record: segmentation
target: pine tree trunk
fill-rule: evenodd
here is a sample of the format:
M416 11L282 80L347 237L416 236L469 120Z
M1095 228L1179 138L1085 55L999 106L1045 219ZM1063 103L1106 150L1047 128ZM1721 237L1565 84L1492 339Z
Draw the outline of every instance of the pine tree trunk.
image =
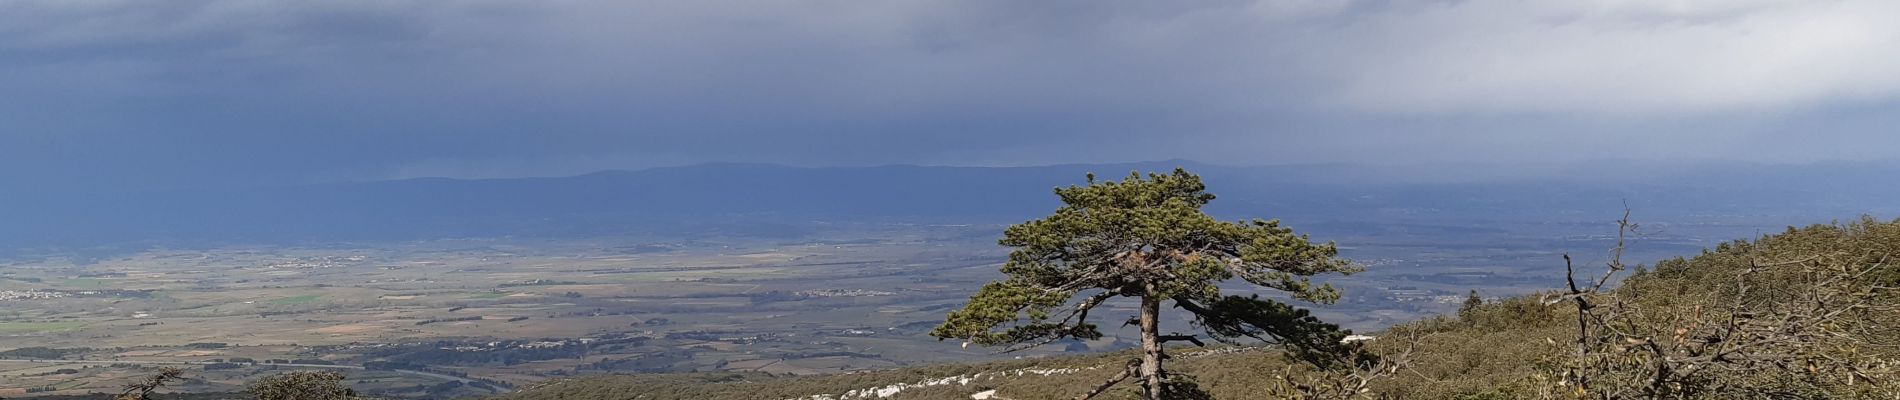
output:
M1158 336L1158 318L1160 298L1151 293L1143 296L1141 301L1140 318L1141 343L1143 355L1140 371L1144 400L1158 400L1162 397L1163 385L1163 379L1161 365L1163 355L1161 343Z

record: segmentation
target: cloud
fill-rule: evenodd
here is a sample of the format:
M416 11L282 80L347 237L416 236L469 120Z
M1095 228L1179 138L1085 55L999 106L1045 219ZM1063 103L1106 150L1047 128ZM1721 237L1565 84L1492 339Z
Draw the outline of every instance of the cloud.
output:
M1681 113L1774 111L1835 103L1889 99L1900 90L1900 54L1889 50L1900 44L1900 27L1881 20L1900 11L1900 4L1880 1L1667 1L1531 2L1478 0L1381 9L1361 15L1348 25L1320 28L1321 33L1351 47L1322 56L1323 74L1336 82L1328 97L1342 106L1373 113L1431 113L1506 112L1651 115Z
M0 107L0 147L26 150L0 158L0 183L89 181L170 185L227 179L310 180L467 173L477 175L537 174L721 160L822 164L1013 164L1189 158L1235 163L1283 162L1502 161L1619 156L1633 147L1650 157L1764 157L1791 152L1805 160L1878 156L1879 145L1843 150L1785 136L1788 131L1822 131L1840 138L1894 144L1876 131L1900 90L1899 25L1881 23L1900 6L1881 1L1659 1L1533 2L1502 0L1426 1L923 1L462 1L20 0L0 3L0 89L11 99Z
M0 43L12 68L78 68L78 75L104 74L120 92L173 90L151 78L271 79L347 93L349 77L366 79L389 91L514 90L556 97L634 90L621 97L714 102L759 98L878 114L931 112L944 106L986 101L1000 108L1054 108L1066 103L1150 108L1185 102L1247 108L1308 105L1266 94L1287 91L1355 112L1379 114L1498 112L1561 113L1657 113L1747 110L1890 98L1900 87L1900 56L1889 50L1900 43L1900 25L1883 23L1900 5L1882 1L1689 1L1530 2L1502 0L1419 2L1326 1L1040 2L968 1L808 2L694 1L402 2L368 1L269 3L226 0L171 1L10 1L0 26Z

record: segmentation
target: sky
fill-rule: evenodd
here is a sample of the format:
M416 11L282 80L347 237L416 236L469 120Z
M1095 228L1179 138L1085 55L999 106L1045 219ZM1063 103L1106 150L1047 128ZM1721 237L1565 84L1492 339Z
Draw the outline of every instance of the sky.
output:
M1405 165L1468 164L1513 165L1606 159L1719 160L1776 163L1889 160L1900 157L1900 59L1900 2L1848 0L1356 1L878 0L492 1L0 0L0 186L16 191L177 188L409 178L544 176L708 162L753 162L816 166L897 165L1027 165L1181 159L1239 165L1326 163Z

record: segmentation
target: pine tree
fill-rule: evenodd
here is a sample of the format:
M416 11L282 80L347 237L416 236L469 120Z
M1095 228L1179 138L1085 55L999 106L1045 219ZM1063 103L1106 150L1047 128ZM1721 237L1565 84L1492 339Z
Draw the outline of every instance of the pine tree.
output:
M1466 320L1467 323L1475 314L1476 310L1484 304L1484 300L1479 296L1475 289L1471 290L1458 311L1458 315L1461 320Z
M1131 174L1126 180L1097 182L1091 173L1085 186L1071 186L1054 190L1063 204L1053 215L1007 228L999 244L1014 248L1001 270L1008 278L984 285L963 309L952 312L931 334L941 339L956 338L987 346L1007 345L1006 351L1021 350L1064 339L1099 339L1103 334L1088 318L1090 310L1117 296L1139 298L1139 324L1143 356L1122 375L1104 384L1094 394L1130 376L1138 377L1145 399L1176 398L1188 395L1163 368L1163 342L1173 340L1199 341L1192 336L1159 334L1159 310L1165 301L1192 314L1194 323L1215 339L1232 342L1249 338L1284 344L1296 358L1320 364L1342 361L1347 346L1340 341L1347 333L1291 305L1257 296L1222 295L1217 283L1236 278L1285 293L1300 301L1329 304L1339 299L1339 292L1327 284L1314 285L1311 275L1357 272L1358 267L1338 256L1334 243L1316 244L1274 220L1219 221L1201 211L1213 199L1199 177L1178 168L1170 174Z

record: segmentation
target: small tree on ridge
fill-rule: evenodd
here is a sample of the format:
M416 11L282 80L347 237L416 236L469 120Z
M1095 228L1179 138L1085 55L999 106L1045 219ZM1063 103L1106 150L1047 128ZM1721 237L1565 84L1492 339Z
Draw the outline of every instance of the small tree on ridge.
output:
M983 286L963 309L952 312L931 334L941 339L956 338L983 345L1008 345L1009 352L1065 339L1096 339L1103 336L1096 325L1088 320L1090 310L1117 296L1139 298L1139 316L1129 322L1139 324L1143 357L1130 363L1128 370L1083 397L1090 397L1131 376L1138 377L1146 400L1187 396L1190 389L1174 384L1162 366L1164 341L1175 340L1199 341L1191 336L1160 335L1158 314L1164 301L1193 314L1195 324L1217 340L1249 338L1285 344L1296 358L1323 365L1351 358L1339 357L1349 345L1340 343L1346 333L1289 304L1253 296L1223 295L1217 284L1234 278L1287 293L1294 299L1322 304L1336 301L1340 294L1328 285L1314 285L1309 277L1320 274L1356 272L1358 267L1339 257L1333 243L1317 244L1272 220L1218 221L1200 210L1213 199L1199 177L1178 168L1170 174L1132 174L1123 181L1096 181L1091 173L1085 186L1071 186L1054 190L1064 204L1050 216L1009 227L999 243L1014 249L1001 270L1009 277Z

